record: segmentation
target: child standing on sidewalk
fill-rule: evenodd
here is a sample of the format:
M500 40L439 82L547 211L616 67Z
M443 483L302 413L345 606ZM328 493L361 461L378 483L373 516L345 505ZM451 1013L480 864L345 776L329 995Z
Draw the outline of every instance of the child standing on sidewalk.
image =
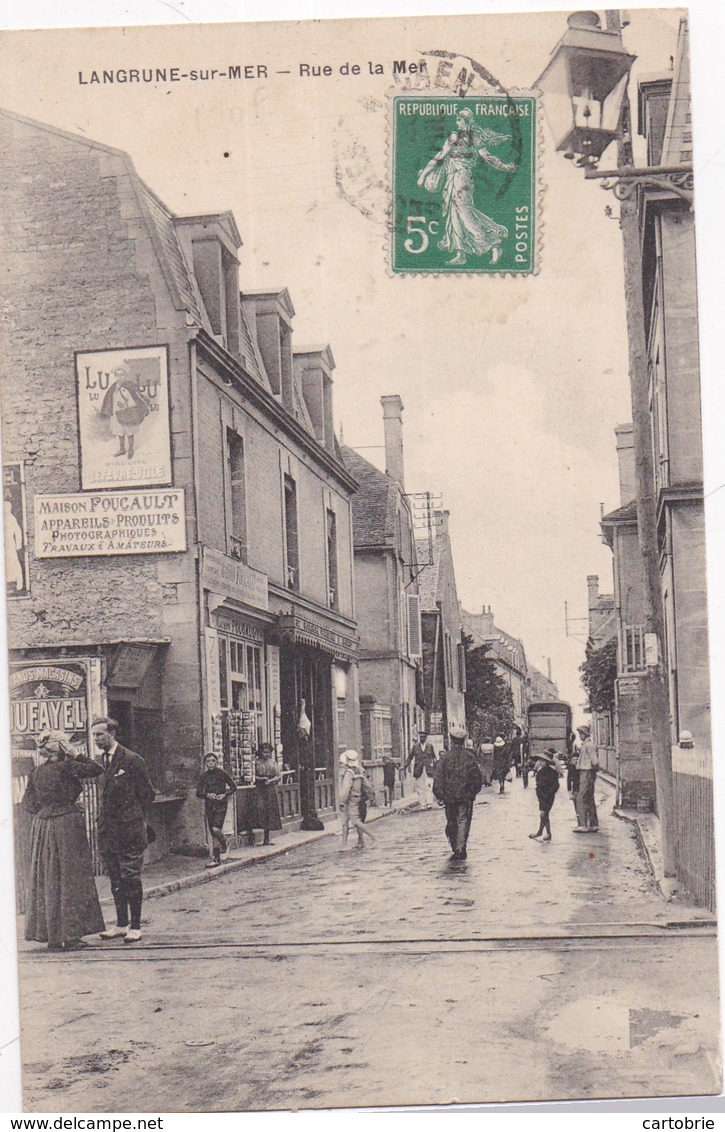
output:
M235 793L237 788L230 775L219 766L217 757L213 752L204 756L204 771L198 781L196 795L205 801L205 814L213 845L212 861L205 866L210 868L221 866L221 853L227 851L227 843L222 831L228 804L228 799Z

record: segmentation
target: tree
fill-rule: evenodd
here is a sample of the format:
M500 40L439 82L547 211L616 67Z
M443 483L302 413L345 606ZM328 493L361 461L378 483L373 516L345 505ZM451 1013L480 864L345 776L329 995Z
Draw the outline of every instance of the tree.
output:
M465 699L467 724L470 736L476 743L492 741L498 735L505 737L511 733L514 722L514 708L511 688L498 673L494 662L488 655L488 645L472 648L473 638L464 632L463 639L465 655L466 685Z
M614 636L602 646L596 647L590 637L586 646L586 659L580 667L581 681L588 698L588 711L603 713L613 711L615 704L615 685L617 674L617 640Z

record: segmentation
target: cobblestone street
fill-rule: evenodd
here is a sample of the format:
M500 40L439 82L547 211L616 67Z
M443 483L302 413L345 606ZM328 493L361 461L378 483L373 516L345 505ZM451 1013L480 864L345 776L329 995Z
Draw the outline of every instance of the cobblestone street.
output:
M28 1107L38 1111L229 1110L584 1098L717 1092L716 936L706 915L682 903L663 903L635 846L633 827L612 815L611 789L599 787L601 834L573 835L573 807L562 789L552 812L553 842L541 845L526 836L536 828L536 794L514 781L503 797L484 789L476 804L467 863L450 862L440 810L399 812L373 824L376 848L342 854L333 836L193 889L146 902L143 943L133 948L97 941L85 953L59 957L21 943L25 1048L34 1052L24 1076Z

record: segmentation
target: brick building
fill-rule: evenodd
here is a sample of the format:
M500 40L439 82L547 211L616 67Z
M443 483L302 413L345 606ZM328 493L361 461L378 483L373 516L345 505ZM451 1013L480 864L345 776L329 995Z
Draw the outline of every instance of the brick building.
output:
M44 723L64 727L79 745L89 744L88 718L105 710L120 720L121 741L144 754L159 792L153 820L159 834L157 850L200 846L205 838L201 808L193 795L203 750L216 748L241 786L248 787L253 777L252 749L264 738L277 744L284 769L283 810L289 824L313 806L323 812L335 806L337 748L358 742L358 710L350 500L356 484L345 468L332 426L332 354L327 346L292 351L293 306L287 291L240 295L238 254L241 242L232 213L178 218L139 180L129 157L116 149L4 112L0 118L3 293L3 448L6 502L23 521L25 567L8 591L13 751L21 770ZM248 792L243 788L228 821L243 828Z
M353 500L353 520L356 596L360 638L359 676L363 755L376 785L382 785L382 759L385 754L391 755L400 769L424 721L421 672L422 648L420 602L417 579L424 568L418 565L411 503L404 490L404 475L402 430L402 401L397 395L381 397L384 414L386 473L380 471L351 448L343 447L344 463L359 485Z

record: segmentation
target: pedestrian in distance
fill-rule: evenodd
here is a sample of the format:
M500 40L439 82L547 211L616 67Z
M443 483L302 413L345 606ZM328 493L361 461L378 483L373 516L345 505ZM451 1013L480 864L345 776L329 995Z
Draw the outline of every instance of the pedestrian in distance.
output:
M491 785L494 780L494 744L487 739L483 739L480 743L477 750L477 761L482 774L483 784L487 787Z
M420 802L420 807L424 809L431 809L433 805L432 796L432 784L437 762L435 748L427 739L427 733L421 729L418 740L412 747L408 758L404 765L404 770L408 769L412 762L413 768L414 788Z
M522 781L524 788L528 788L529 782L529 775L531 768L529 744L529 738L528 733L523 733L522 737L521 758Z
M533 770L536 782L536 792L539 808L539 827L537 832L529 835L530 839L537 839L541 837L542 841L551 841L550 812L559 788L559 772L556 765L556 748L550 747L536 756Z
M451 846L453 860L465 860L475 798L480 791L483 783L481 772L473 752L465 747L466 729L453 727L450 731L451 748L441 758L436 769L433 790L436 800L445 807L446 821L446 834Z
M123 938L125 943L135 943L141 939L141 915L143 896L141 876L145 851L149 843L146 812L156 795L144 759L138 754L124 747L117 742L118 723L110 717L97 717L92 724L93 739L101 753L103 772L101 777L98 827L101 856L109 876L117 917L117 925L99 933L103 939Z
M577 796L579 787L580 773L577 767L578 752L572 748L571 752L567 757L567 789L576 813L577 811Z
M576 798L577 825L573 830L578 833L598 833L599 825L594 794L599 763L594 745L591 739L591 729L585 725L577 729L580 737L580 743L576 761L576 768L579 774L579 780Z
M373 846L377 841L365 825L364 817L366 817L370 788L366 782L357 751L352 748L340 754L341 775L339 801L342 818L342 843L341 852L346 850L351 825L358 834L357 849L364 849L364 836L368 837Z
M255 840L253 827L263 829L263 845L271 845L270 831L281 831L282 826L277 787L280 777L274 755L274 746L268 742L262 742L258 748L255 758L255 785L252 800L252 812L247 830L248 844L253 845Z
M523 741L521 729L518 725L514 725L514 731L509 743L509 752L510 762L514 769L517 778L521 777L522 773L522 759Z
M49 950L73 951L88 946L81 937L104 930L105 925L97 894L85 826L85 816L77 802L82 790L82 781L102 775L102 767L94 761L78 753L62 731L46 731L38 738L38 752L43 761L31 771L22 803L23 810L32 814L30 864L30 894L26 916L25 939L46 942Z
M509 747L500 734L494 741L494 756L493 777L499 784L499 795L505 794L505 784L510 768Z
M395 798L396 776L396 765L393 759L386 753L383 757L383 777L384 803L387 809L392 809Z
M223 827L226 816L229 798L236 792L237 788L232 778L223 768L219 767L216 753L210 752L204 756L203 764L204 770L197 783L196 797L204 800L206 821L212 841L212 860L205 866L211 868L221 866L221 853L227 853L227 843L223 833Z

